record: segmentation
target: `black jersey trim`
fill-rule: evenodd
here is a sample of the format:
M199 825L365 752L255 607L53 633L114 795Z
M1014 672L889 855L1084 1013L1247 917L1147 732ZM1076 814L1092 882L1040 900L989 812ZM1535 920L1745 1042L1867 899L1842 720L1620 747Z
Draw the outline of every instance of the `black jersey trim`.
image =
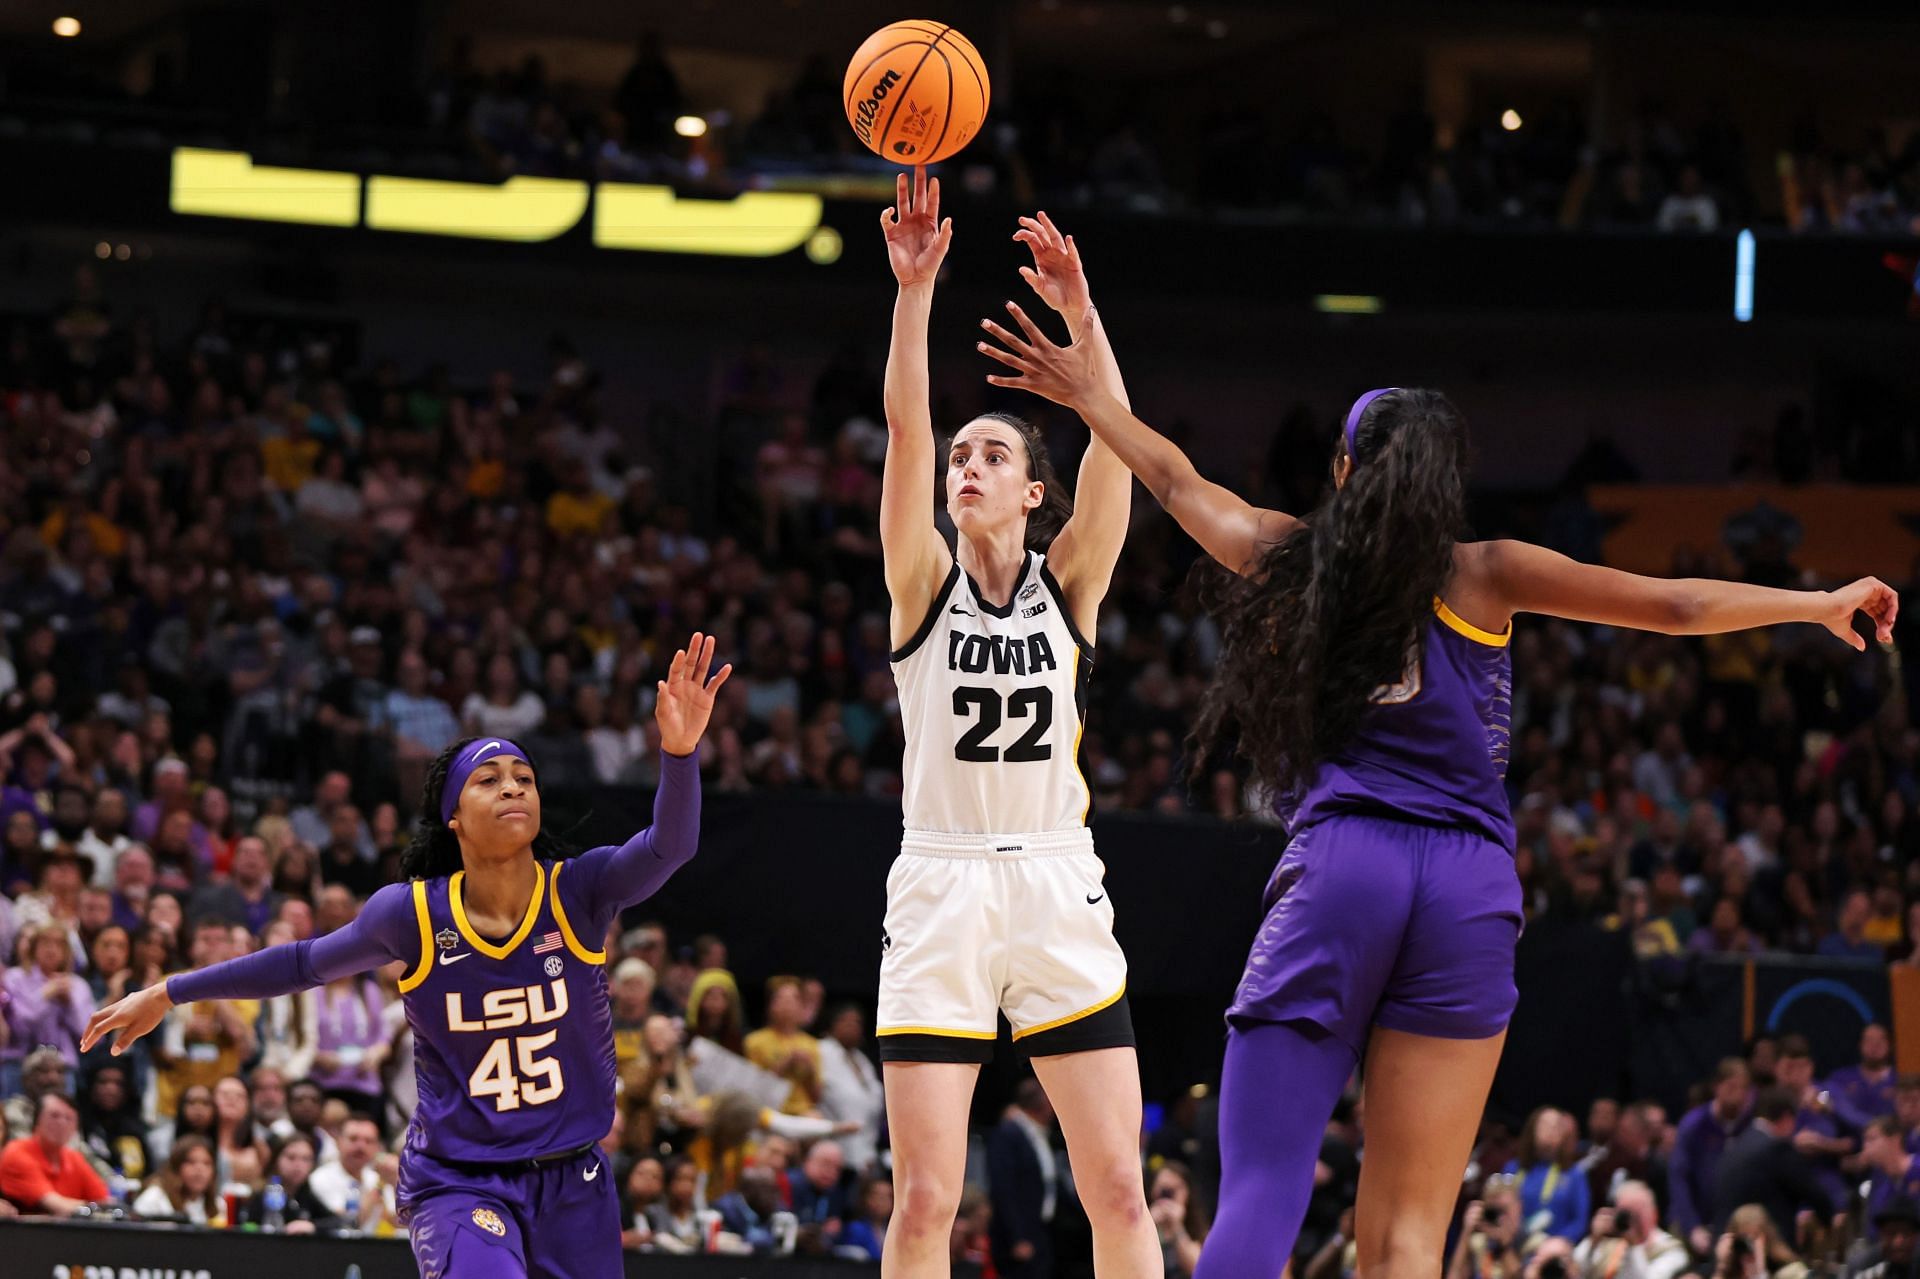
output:
M1040 567L1040 576L1060 611L1062 619L1070 635L1091 661L1095 645L1081 633L1065 598L1063 589L1049 567L1043 562Z
M956 558L946 577L931 601L926 615L920 625L904 645L890 653L890 662L897 664L906 660L925 642L936 624L941 611L961 570Z
M1025 554L1020 572L1005 605L997 607L988 600L977 582L968 573L967 580L976 604L986 614L1003 619L1010 617L1018 601L1020 591L1027 581L1034 561L1034 554L1030 549Z

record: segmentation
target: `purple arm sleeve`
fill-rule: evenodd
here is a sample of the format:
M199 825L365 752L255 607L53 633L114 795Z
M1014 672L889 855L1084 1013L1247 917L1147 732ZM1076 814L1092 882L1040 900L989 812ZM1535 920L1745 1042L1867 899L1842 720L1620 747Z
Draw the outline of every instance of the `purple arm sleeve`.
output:
M375 892L352 922L324 937L276 946L203 969L173 975L167 979L168 995L176 1005L211 999L263 999L305 990L342 976L364 972L396 959L414 963L419 957L419 931L412 905L411 883L389 884Z
M653 894L680 867L692 858L698 845L701 804L701 790L697 750L686 756L662 755L660 780L655 799L653 824L618 847L609 846L591 850L570 862L562 893L580 902L583 913L603 927L616 911Z

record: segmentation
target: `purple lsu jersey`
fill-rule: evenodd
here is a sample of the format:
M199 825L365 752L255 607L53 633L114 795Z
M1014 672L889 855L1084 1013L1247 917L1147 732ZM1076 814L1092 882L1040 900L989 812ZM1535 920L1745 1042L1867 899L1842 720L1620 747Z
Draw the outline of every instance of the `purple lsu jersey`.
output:
M568 890L568 862L536 862L539 884L515 933L506 939L483 938L469 923L460 894L464 873L410 884L420 961L399 983L414 1038L419 1104L406 1138L408 1147L450 1161L485 1162L527 1158L586 1145L605 1136L614 1106L616 1067L603 951L589 948L575 928L588 925L589 906ZM590 922L604 931L605 917ZM597 942L604 932L587 932Z
M1376 689L1353 743L1321 764L1295 805L1280 805L1280 815L1294 835L1335 814L1363 814L1477 830L1511 851L1516 837L1504 782L1510 752L1511 698L1510 627L1496 635L1467 623L1436 598L1420 655L1410 662L1400 681Z

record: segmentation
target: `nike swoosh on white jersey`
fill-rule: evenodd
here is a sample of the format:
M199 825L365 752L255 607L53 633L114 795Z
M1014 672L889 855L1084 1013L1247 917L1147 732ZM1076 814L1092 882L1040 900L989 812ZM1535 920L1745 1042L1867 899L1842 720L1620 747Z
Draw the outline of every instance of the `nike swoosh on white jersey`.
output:
M439 965L444 966L464 959L470 957L475 952L463 952L456 955L442 954L438 956L438 961Z

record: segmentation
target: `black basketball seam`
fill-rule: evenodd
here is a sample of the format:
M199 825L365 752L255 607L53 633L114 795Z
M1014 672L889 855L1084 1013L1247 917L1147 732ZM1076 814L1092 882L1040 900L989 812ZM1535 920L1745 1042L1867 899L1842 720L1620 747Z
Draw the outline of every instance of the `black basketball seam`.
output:
M913 70L905 79L900 88L900 96L903 101L910 91L911 85L926 61L933 53L939 41L951 27L947 26L926 47L925 51ZM880 132L880 153L885 156L885 144L900 103L896 100L888 116L885 126Z
M939 52L949 77L949 86L947 98L947 109L943 112L941 129L932 146L930 154L937 156L950 125L953 112L953 103L955 79L950 60L944 51L939 51L936 46L933 51Z
M855 96L859 91L860 85L872 67L891 53L901 48L908 47L917 42L911 41L903 41L877 53L861 70L853 79L854 89L847 93L843 107L843 111L851 113Z
M976 69L975 62L981 60L978 51L967 40L965 49L955 46L963 55L970 52L972 56L963 56L963 61L979 86L981 101L981 121L983 125L990 106L991 89L981 69ZM956 31L955 38L964 41L964 37L959 36Z

